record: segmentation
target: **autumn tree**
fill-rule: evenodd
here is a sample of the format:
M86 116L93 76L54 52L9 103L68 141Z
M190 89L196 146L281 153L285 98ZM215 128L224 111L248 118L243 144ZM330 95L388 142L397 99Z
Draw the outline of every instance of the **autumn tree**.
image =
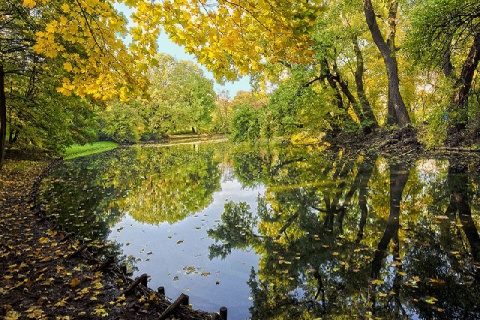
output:
M263 124L261 119L265 114L265 106L267 102L268 96L259 92L239 91L230 103L233 114L232 114L230 127L231 131L231 137L233 141L255 141L260 137Z
M125 100L130 92L143 88L147 84L145 70L156 49L155 41L159 29L149 27L156 24L155 19L146 8L151 5L143 2L125 1L128 6L136 5L138 10L134 16L135 27L131 28L132 40L128 47L121 37L128 34L126 18L115 10L113 6L117 1L83 0L76 1L26 0L0 1L1 17L0 22L0 148L3 158L7 128L7 110L10 106L10 93L6 88L11 86L11 75L25 76L30 84L40 81L38 75L48 76L58 80L56 91L66 96L76 95L81 98L91 97L95 99L107 100L117 96ZM28 98L34 101L33 92L28 92ZM151 31L141 32L147 29Z
M109 102L106 108L100 112L101 133L103 138L110 139L120 142L134 143L140 140L156 140L168 134L183 132L199 132L206 131L210 128L212 120L211 115L215 105L215 94L212 81L204 77L203 72L197 65L190 61L178 60L168 55L159 54L155 65L150 66L148 70L149 78L149 84L145 90L148 99L141 96L133 98L129 101L117 101Z
M28 20L28 14L22 5L19 3L7 1L1 1L0 16L0 116L0 167L2 163L5 153L5 148L7 129L7 87L11 87L8 82L10 75L25 75L33 81L38 73L36 69L36 63L40 58L33 52L32 47L34 43L33 31L21 26ZM26 86L25 95L27 98L33 89L31 85Z
M186 51L196 55L198 61L212 71L217 79L235 80L239 75L256 74L266 71L268 64L278 62L309 62L313 54L309 32L314 29L316 17L325 10L325 6L318 1L307 2L303 1L197 1L186 0L184 1L165 1L157 5L158 14L162 17L161 22L173 41L184 46Z
M400 91L400 83L398 67L398 62L396 56L397 46L395 42L399 7L398 0L388 0L388 27L387 36L383 35L377 22L377 17L371 0L363 0L363 5L366 21L372 37L382 56L387 71L388 81L388 113L394 123L398 123L402 127L411 123L410 118L405 104Z

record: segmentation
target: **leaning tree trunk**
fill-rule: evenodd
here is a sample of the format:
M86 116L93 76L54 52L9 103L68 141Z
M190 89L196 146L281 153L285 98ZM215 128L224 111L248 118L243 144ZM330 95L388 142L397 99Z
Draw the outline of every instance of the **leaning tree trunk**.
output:
M452 98L451 107L451 111L454 111L457 116L452 119L448 134L453 134L461 132L465 130L468 119L467 110L468 100L468 95L472 86L474 75L480 60L480 30L475 33L473 44L466 59L464 60L461 73L459 77L456 81L455 88Z
M367 24L373 39L383 58L387 72L388 80L388 95L389 105L395 114L392 118L397 119L397 123L401 128L411 123L409 115L399 89L399 79L397 62L394 56L394 42L387 43L384 39L377 23L371 0L363 0L364 11ZM396 1L392 1L390 8L389 20L392 32L394 32L396 10L398 5Z
M3 65L0 65L0 168L1 170L4 160L5 153L6 131L7 120L6 113L6 104L5 81L5 73Z
M362 109L364 120L368 125L364 127L364 131L367 133L372 130L376 129L379 126L365 92L363 76L364 76L364 61L362 53L358 44L358 40L355 36L353 39L353 44L356 57L356 61L355 80L357 93Z

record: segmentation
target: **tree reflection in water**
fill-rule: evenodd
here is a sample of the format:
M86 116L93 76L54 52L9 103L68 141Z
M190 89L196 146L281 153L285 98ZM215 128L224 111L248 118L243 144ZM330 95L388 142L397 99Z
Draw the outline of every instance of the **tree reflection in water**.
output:
M253 250L259 258L259 264L252 268L248 284L251 290L252 304L250 311L252 319L374 318L423 318L470 319L479 318L480 244L478 229L480 214L478 162L454 155L447 159L403 159L368 154L352 155L347 153L286 146L233 147L227 143L213 146L188 145L171 148L129 148L68 163L66 168L54 174L44 187L46 206L71 230L86 237L106 239L111 227L128 213L136 221L151 225L172 224L192 216L209 205L220 186L222 167L229 168L244 187L266 186L266 193L258 195L255 211L244 202L227 201L219 224L212 223L208 236L212 239L208 258L228 259L234 250Z
M221 223L208 234L219 242L209 248L211 257L225 257L235 248L253 248L261 258L258 269L252 268L249 283L253 299L252 319L363 318L475 318L480 318L479 260L480 240L475 221L478 217L478 207L473 215L471 208L473 198L478 199L478 183L473 183L467 164L452 157L450 161L420 160L413 166L412 161L404 162L364 155L352 160L340 153L334 157L320 156L315 153L303 154L293 149L282 149L274 155L265 151L261 154L236 155L238 176L242 177L248 186L263 182L267 187L266 197L259 197L257 212L252 212L246 204L230 202L226 204Z

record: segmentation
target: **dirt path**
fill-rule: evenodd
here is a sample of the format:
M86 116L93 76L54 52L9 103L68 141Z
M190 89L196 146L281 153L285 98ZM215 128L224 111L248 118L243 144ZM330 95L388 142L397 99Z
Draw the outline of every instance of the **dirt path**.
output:
M128 293L124 293L132 282L115 264L107 264L89 253L88 248L79 252L82 243L54 227L52 222L44 218L39 210L33 206L34 186L48 166L47 162L16 160L7 160L0 173L0 271L2 275L0 282L0 318L12 319L158 319L172 303L152 290L140 285ZM216 315L194 310L186 306L178 306L166 319L210 319Z

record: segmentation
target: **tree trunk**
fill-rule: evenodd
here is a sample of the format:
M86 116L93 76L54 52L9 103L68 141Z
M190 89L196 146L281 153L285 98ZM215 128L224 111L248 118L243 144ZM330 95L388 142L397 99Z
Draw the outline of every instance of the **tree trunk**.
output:
M390 125L394 125L400 123L397 121L399 121L395 111L395 107L391 97L390 94L390 89L389 87L387 92L388 96L387 105L388 110L387 117L387 124Z
M5 73L3 65L0 65L0 170L3 164L5 155L6 129L7 122L6 111L7 106L6 105L5 81Z
M362 108L363 116L367 124L363 129L367 132L373 130L379 126L365 92L364 87L364 83L363 79L364 73L364 61L363 56L358 44L356 36L353 40L354 50L356 57L355 84L356 82L357 95L359 99Z
M468 101L468 95L471 88L474 75L480 60L480 30L475 33L474 41L467 57L463 63L462 70L460 75L456 82L451 105L451 111L455 111L455 117L451 119L452 123L449 129L449 134L457 133L465 130L468 119L467 111Z
M329 62L323 58L321 66L321 74L320 79L324 79L328 84L335 92L336 101L337 107L341 110L347 111L348 108L344 105L344 102L342 97L342 93L346 95L348 101L352 104L354 108L354 112L360 117L362 115L357 113L358 109L358 104L355 98L348 89L348 85L341 79L339 74L336 69L335 63L333 63L333 68L336 73L335 75L331 72ZM331 131L338 131L338 124L332 124L333 130ZM354 122L354 118L350 116L351 120Z
M326 80L329 85L335 92L335 101L337 105L338 109L343 110L341 109L345 109L344 106L342 97L339 89L337 86L333 76L331 73L327 64L326 64L321 68L323 69L322 73L323 73Z
M364 121L363 113L361 109L361 107L357 100L352 93L349 88L347 82L343 80L341 76L337 66L335 62L333 62L333 70L335 73L335 75L333 75L333 79L338 83L342 92L347 98L359 120L362 122Z
M394 112L397 123L400 127L404 127L411 123L409 115L400 92L399 85L398 67L397 62L394 56L394 44L391 40L390 43L385 42L377 23L371 0L363 0L364 11L367 23L373 39L383 58L387 72L388 80L388 99ZM394 29L395 23L397 2L392 0L389 20L391 27L390 39L396 30Z
M403 190L408 180L410 168L407 166L401 164L399 165L390 165L390 214L385 231L379 243L372 262L372 266L371 277L374 279L378 279L380 275L381 266L386 253L386 251L391 240L398 237L400 210L400 202L401 204Z
M358 183L359 186L358 203L361 213L357 234L355 242L358 244L363 238L364 232L364 228L366 224L368 213L367 199L368 191L368 184L373 173L374 167L375 159L367 158L360 166L358 173L360 176L360 180Z
M469 184L468 167L464 160L457 156L452 155L449 161L447 184L450 194L450 203L446 214L449 216L458 215L460 219L465 235L470 247L472 256L475 262L480 262L480 237L478 231L472 218L472 214L469 195ZM479 274L480 276L480 270L478 270Z

